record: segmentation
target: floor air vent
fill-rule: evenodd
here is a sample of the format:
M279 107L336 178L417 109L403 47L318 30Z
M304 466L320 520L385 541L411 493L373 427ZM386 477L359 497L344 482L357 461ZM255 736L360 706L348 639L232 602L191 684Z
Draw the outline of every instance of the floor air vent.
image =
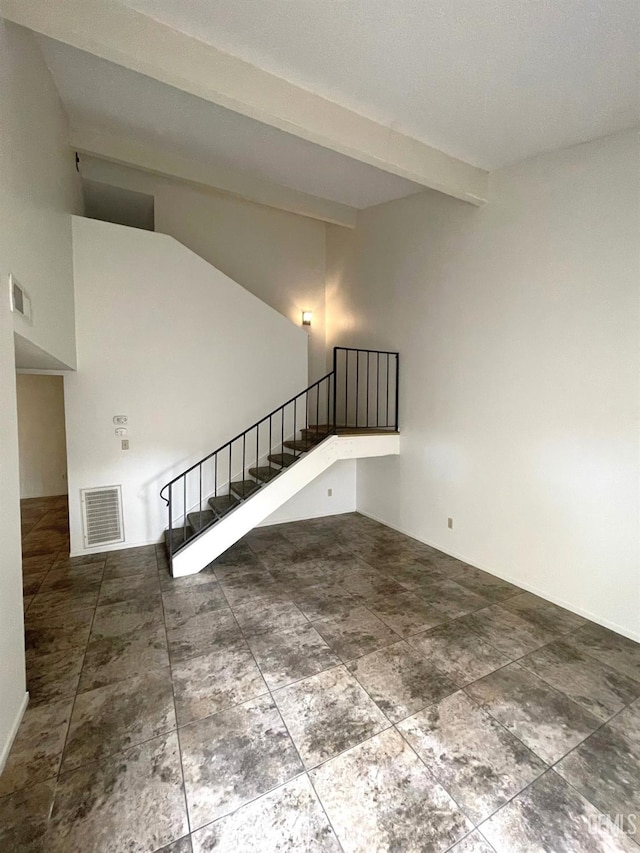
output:
M121 492L121 486L106 487L81 490L83 517L84 545L88 547L118 543L124 541Z

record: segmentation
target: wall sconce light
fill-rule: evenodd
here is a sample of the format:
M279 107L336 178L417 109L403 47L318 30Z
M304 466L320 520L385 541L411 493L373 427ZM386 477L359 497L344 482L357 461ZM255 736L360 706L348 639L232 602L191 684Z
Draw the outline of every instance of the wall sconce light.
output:
M307 326L311 326L312 318L312 312L310 311L302 311L302 325Z

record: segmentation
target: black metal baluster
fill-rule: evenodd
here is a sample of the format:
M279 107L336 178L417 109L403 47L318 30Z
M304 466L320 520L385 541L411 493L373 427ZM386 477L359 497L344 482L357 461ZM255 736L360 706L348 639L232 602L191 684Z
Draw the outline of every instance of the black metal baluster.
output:
M319 433L319 401L321 381L316 387L316 433ZM318 438L318 435L315 436Z
M396 377L395 400L395 431L398 432L399 418L399 354L395 354L396 364Z
M187 475L185 474L183 478L183 544L186 540L187 522L187 508L186 487Z
M389 355L387 352L386 357L386 405L385 426L388 427L389 425L389 418L388 414L389 410Z
M242 481L241 489L242 493L242 500L245 496L245 488L244 484L245 478L246 454L246 432L242 434L243 444L242 470L241 482Z
M296 442L297 424L297 398L294 398L293 403L294 408L293 429L293 441ZM294 446L294 456L298 452Z
M267 462L270 467L271 465L271 461L269 458L272 454L272 415L269 415L269 448Z
M349 374L349 351L348 348L345 352L345 427L348 427L348 396Z
M337 349L338 348L334 347L333 370L333 425L334 433L336 430L337 406Z
M257 424L256 427L256 468L258 468L259 464L259 424Z
M356 384L355 407L355 423L356 429L358 426L358 420L359 398L359 370L360 352L356 350Z
M376 353L377 370L376 373L376 427L379 427L379 392L380 374L379 353Z
M202 527L202 463L200 463L199 468L199 512L198 519L199 527Z
M232 467L232 446L233 442L230 442L229 447L229 466L228 489L228 496L231 497L231 485L232 473L231 475Z
M218 454L217 451L214 455L214 497L217 497L217 458Z
M169 517L169 565L172 576L173 574L172 558L173 556L173 538L172 531L173 527L172 523L173 505L173 499L172 495L173 487L173 482L169 484L169 501L168 505Z
M370 357L371 353L367 351L367 359L366 380L367 384L366 385L366 427L369 428L369 408L370 376Z

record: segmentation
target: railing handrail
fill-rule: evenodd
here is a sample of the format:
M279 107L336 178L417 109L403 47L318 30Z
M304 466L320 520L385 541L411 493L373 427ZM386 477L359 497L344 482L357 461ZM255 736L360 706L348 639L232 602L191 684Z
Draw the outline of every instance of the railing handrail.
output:
M168 506L170 501L162 495L168 488L217 454L220 453L267 420L292 403L300 397L304 395L334 375L333 369L318 380L276 408L259 420L213 451L194 463L163 486L160 491L160 496Z
M160 497L169 507L169 498L164 497L164 492L184 477L209 460L238 441L282 410L332 377L334 377L334 395L336 390L336 355L338 351L347 352L375 353L379 355L394 356L399 357L400 353L388 350L365 349L358 347L348 347L334 346L333 351L334 365L333 369L307 387L280 405L228 441L218 447L182 471L160 489ZM335 423L329 425L335 430ZM396 385L396 399L398 389ZM396 400L396 414L397 412L397 398ZM334 421L335 419L335 406L334 408Z
M388 355L399 356L399 351L386 351L374 349L369 349L350 347L334 346L334 352L338 350L345 351L355 352L372 353L376 353L382 355Z

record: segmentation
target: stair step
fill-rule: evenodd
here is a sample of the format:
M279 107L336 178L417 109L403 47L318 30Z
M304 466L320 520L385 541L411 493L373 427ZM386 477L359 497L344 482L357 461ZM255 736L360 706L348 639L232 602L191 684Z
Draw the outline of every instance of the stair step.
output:
M189 524L185 527L172 528L172 533L173 545L172 549L173 553L187 540L192 536L194 531ZM164 533L166 551L169 553L169 531L167 528Z
M281 469L269 466L258 466L260 467L250 468L248 473L256 479L266 483L275 477L280 473Z
M208 502L215 515L221 518L239 504L238 498L233 495L224 495L210 498Z
M230 482L230 490L232 491L241 498L247 498L260 488L259 484L252 480L241 480L241 481Z
M316 427L311 426L300 430L301 435L304 440L320 441L327 437L331 433L333 428L330 428L323 425Z
M316 446L317 442L305 440L289 440L284 442L284 447L295 450L299 452L306 452L310 450L315 446Z
M215 512L208 510L203 511L190 513L186 516L189 522L194 531L198 531L212 523L216 518Z
M279 454L272 454L268 456L268 460L276 465L283 467L287 467L295 462L297 458L295 455L286 453L281 453Z

